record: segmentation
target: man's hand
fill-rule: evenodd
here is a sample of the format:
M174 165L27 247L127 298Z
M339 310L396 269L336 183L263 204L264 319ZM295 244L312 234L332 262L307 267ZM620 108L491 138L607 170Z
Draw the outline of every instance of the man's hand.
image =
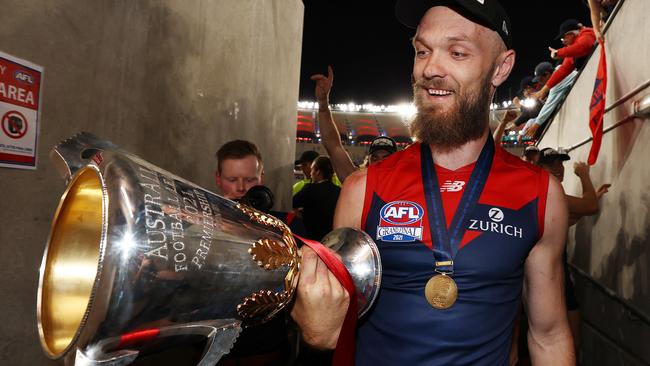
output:
M596 196L599 200L605 193L607 193L609 189L611 186L611 184L604 184L600 186L596 192Z
M589 175L589 166L587 163L583 162L575 162L574 165L574 174L580 178L584 178L584 177Z
M531 98L533 98L539 101L543 101L547 96L550 90L545 84L539 91L531 95Z
M329 94L331 90L333 83L333 79L334 77L332 67L328 66L328 75L318 74L311 76L311 80L316 81L315 91L315 95L320 107L328 106L329 102Z
M539 124L533 123L533 124L529 126L523 135L524 137L528 137L530 139L534 139L536 133L540 126Z
M312 347L323 350L336 348L337 341L342 327L349 304L350 299L349 295L336 278L328 269L324 263L311 248L304 246L302 250L302 258L296 300L291 315L301 329L303 340Z
M604 42L604 37L601 31L601 30L596 27L594 27L594 31L596 38L597 41L600 42Z
M556 60L560 58L556 56L558 55L557 54L558 50L551 47L548 47L548 48L550 52L550 56L551 58Z

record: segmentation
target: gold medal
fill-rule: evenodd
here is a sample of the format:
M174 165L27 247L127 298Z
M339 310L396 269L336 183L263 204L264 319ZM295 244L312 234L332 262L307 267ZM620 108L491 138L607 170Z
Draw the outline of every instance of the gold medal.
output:
M425 296L430 305L434 308L441 310L450 308L456 301L458 293L457 286L454 280L449 276L442 274L437 274L429 279L425 288Z

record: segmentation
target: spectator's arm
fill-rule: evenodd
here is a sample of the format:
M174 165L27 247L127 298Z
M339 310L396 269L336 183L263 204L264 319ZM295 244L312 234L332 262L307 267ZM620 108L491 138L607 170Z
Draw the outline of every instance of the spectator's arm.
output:
M597 213L599 207L597 194L589 175L589 166L583 162L576 162L574 165L574 171L581 181L582 189L582 197L578 197L567 195L568 206L571 217L578 219L583 216L593 215L593 214Z
M333 69L328 65L328 75L317 74L310 78L316 82L315 92L316 98L319 104L319 121L321 137L332 163L335 172L341 182L356 169L348 154L343 147L338 130L336 126L331 112L329 108L329 96L333 83Z
M352 173L357 170L347 152L344 148L341 141L339 132L333 119L332 114L327 104L323 105L319 100L319 121L321 136L325 147L331 160L335 172L341 182L342 182Z
M548 92L552 88L558 84L574 70L575 70L575 65L574 61L572 57L565 57L561 65L552 75L542 90L547 90Z
M499 124L495 130L493 134L493 138L496 145L496 146L500 146L504 133L506 126L510 120L508 117L508 112L506 112L503 119Z
M601 16L602 8L599 0L588 0L590 11L590 16L595 35L597 40L602 40L603 38L601 26Z
M596 40L594 33L590 32L584 32L576 38L576 41L571 45L562 48L557 51L557 58L565 58L570 57L577 58L584 57L588 55L592 52L593 47Z

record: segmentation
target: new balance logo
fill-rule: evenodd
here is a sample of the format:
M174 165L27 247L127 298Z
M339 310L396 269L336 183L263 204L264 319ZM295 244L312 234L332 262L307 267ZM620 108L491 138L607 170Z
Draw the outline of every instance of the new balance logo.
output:
M466 183L467 182L461 181L454 181L448 180L444 182L444 183L440 188L440 192L457 192L461 191L464 187Z

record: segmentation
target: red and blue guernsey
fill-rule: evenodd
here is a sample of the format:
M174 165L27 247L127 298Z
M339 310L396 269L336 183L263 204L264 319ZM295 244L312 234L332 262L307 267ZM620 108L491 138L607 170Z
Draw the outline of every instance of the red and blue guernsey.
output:
M356 365L365 366L388 365L507 365L514 322L518 309L523 283L524 263L530 251L542 235L549 177L547 173L497 147L486 170L483 188L465 214L453 262L453 278L458 288L458 298L450 308L441 310L432 307L425 297L425 284L435 273L436 230L432 229L431 187L439 188L446 225L450 227L465 190L469 187L475 163L453 171L434 165L428 145L415 144L368 168L362 227L375 240L381 254L383 273L379 295L373 307L359 323ZM434 184L429 180L438 178Z

